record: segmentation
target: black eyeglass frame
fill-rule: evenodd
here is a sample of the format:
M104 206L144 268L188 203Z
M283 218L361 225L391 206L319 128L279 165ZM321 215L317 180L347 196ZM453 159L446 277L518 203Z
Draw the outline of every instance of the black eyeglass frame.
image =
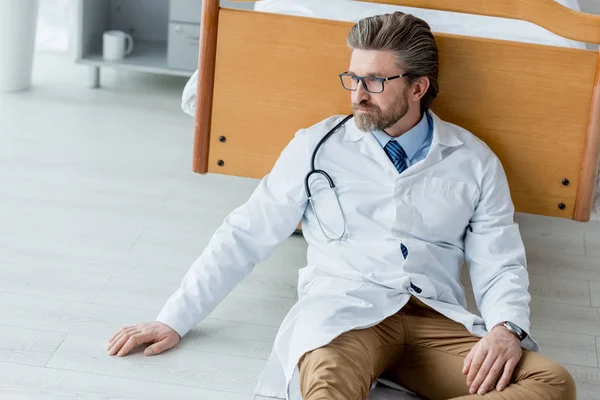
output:
M399 75L388 77L382 78L384 77L364 76L360 76L352 74L345 72L338 75L340 79L342 85L346 90L351 91L356 91L358 88L358 83L362 83L363 87L367 92L376 94L384 92L385 86L385 82L388 81L404 77L410 75L409 73L406 73ZM372 91L368 89L367 84L366 86L363 80L367 78L381 82L381 91ZM356 89L347 88L344 84L343 79L344 76L348 76L357 80L357 85Z

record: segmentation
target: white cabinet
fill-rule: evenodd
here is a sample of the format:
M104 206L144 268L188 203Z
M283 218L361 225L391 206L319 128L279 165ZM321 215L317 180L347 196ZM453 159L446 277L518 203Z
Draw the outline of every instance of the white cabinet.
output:
M202 7L202 1L200 0L195 1L185 0L170 0L170 14L169 18L171 22L184 22L200 24L201 11Z
M100 87L100 67L123 68L145 72L190 77L197 68L199 44L201 11L201 0L78 0L78 17L76 58L77 62L91 66L91 86ZM105 61L102 57L102 33L108 30L122 30L132 35L134 39L134 49L132 54L122 60L114 61ZM234 8L253 9L254 2L243 2L221 1L221 7Z
M186 70L195 70L198 64L199 46L200 42L199 37L199 24L176 22L171 21L169 25L169 33L167 57L168 68Z

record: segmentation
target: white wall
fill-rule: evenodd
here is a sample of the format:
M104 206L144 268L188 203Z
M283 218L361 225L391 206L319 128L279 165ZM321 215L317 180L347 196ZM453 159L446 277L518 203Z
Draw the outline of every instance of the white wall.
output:
M39 51L46 51L64 53L70 49L70 44L74 33L75 19L75 0L40 0L38 24L36 42L36 49Z

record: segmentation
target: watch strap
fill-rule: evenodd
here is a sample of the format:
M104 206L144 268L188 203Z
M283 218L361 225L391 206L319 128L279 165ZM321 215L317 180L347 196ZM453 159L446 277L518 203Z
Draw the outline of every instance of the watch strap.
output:
M522 341L527 337L527 333L519 327L513 323L509 321L503 321L496 325L502 325L521 341Z

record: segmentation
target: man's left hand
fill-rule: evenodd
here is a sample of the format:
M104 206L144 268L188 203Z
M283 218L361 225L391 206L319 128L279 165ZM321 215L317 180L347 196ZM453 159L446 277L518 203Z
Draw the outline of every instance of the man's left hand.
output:
M473 347L465 359L463 370L463 374L467 374L467 385L471 394L477 393L483 395L492 389L496 381L498 380L496 387L497 391L502 391L509 383L514 370L522 356L522 352L519 339L503 326L496 326Z

